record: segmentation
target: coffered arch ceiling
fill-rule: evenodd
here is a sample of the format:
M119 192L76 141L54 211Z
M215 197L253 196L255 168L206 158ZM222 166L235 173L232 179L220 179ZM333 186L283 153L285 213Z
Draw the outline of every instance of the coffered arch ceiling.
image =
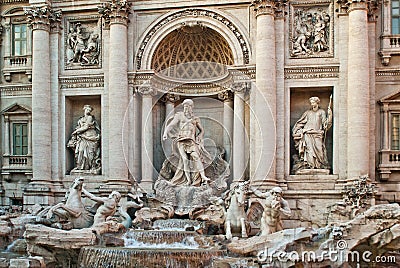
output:
M199 24L193 25L186 25L172 31L160 42L155 51L152 58L151 66L154 71L165 76L181 79L198 79L210 77L220 77L226 74L227 70L226 67L234 64L234 58L233 53L227 41L217 31Z

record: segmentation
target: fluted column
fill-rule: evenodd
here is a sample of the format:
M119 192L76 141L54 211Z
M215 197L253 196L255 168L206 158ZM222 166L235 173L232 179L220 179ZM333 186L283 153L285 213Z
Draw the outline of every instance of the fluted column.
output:
M150 86L142 86L138 88L138 92L142 95L142 132L141 136L142 140L142 149L141 153L142 165L142 176L140 186L149 193L153 192L152 185L153 187L153 173L154 169L153 164L153 117L152 111L153 105L153 97L156 93L156 90Z
M276 53L275 44L276 40L275 25L275 14L281 7L281 1L263 0L255 0L253 3L256 14L257 29L256 44L256 88L250 92L251 103L254 113L251 117L252 134L251 149L250 176L253 184L265 187L278 184L275 175L275 143L270 141L275 141L275 134L270 131L275 129L276 107ZM271 112L272 116L268 116Z
M248 157L246 153L246 140L244 119L245 117L245 108L244 97L247 87L246 83L236 83L232 86L232 90L234 93L234 109L233 132L233 181L240 181L244 179L247 162Z
M128 63L127 38L128 18L130 11L130 3L126 1L112 0L99 7L99 12L110 26L109 51L109 64L108 68L109 76L108 114L109 120L109 124L108 128L109 134L109 155L108 159L109 177L107 184L117 188L129 185L128 174L128 164L124 154L124 146L128 150L127 137L129 128L125 124L129 124L129 120L125 120L125 116L129 103L128 80L127 69Z
M348 158L348 178L351 179L359 175L368 174L369 170L369 86L369 72L368 29L367 6L367 2L357 1L349 1L349 7L348 11L349 21L349 33L348 76L348 87L347 91L348 101L348 150L347 154Z
M180 99L180 96L174 94L168 93L164 96L163 100L165 101L165 120L167 120L172 116L174 115L174 111L175 103L176 102ZM163 141L163 148L165 157L169 157L172 153L172 143L171 139L166 139L168 140Z
M33 175L32 182L27 186L24 198L24 204L28 205L39 204L49 204L53 203L52 166L52 153L51 149L52 131L51 89L50 84L51 73L50 66L50 40L49 35L51 22L59 22L61 15L61 11L54 11L46 6L34 6L25 8L25 13L32 28L32 104L32 163Z

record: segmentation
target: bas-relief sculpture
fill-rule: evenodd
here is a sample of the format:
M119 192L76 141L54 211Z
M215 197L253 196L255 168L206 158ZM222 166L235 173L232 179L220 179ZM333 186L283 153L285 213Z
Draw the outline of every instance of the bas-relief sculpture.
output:
M331 96L328 108L328 116L325 111L319 107L320 99L317 97L312 97L309 99L311 108L303 113L303 115L297 121L293 127L292 134L294 141L297 154L293 156L294 162L292 169L295 174L329 174L330 164L329 166L325 143L326 141L326 133L332 125L332 117L331 104L332 96Z
M328 9L322 7L316 8L305 8L295 7L294 16L291 26L292 27L291 48L291 56L294 57L323 56L330 56L328 54L330 50L330 39L331 19Z
M100 137L101 131L99 126L95 118L92 114L93 108L89 105L84 105L83 109L85 114L78 120L77 125L75 129L71 134L71 138L68 142L67 147L72 148L74 151L75 167L71 171L71 175L76 174L92 174L96 175L101 173L101 154Z
M192 100L187 99L182 102L183 109L167 120L165 128L162 136L164 141L170 137L172 140L172 152L164 162L160 171L159 176L154 185L155 193L155 198L164 205L170 205L178 215L186 215L194 212L194 211L210 204L210 199L220 196L227 187L227 180L230 173L228 163L222 159L224 151L218 147L216 148L218 152L214 157L204 148L203 140L205 131L202 126L200 118L194 115L193 110L194 104Z
M69 23L68 33L66 36L66 64L68 67L83 66L98 66L100 62L100 41L99 34L96 29L94 25L88 24L83 24L83 26L81 22L77 22L73 24Z

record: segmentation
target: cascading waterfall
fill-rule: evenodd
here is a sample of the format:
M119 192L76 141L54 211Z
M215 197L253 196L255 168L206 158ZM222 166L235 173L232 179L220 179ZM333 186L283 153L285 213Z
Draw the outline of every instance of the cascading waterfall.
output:
M81 249L78 262L80 268L146 268L185 268L189 267L194 268L199 267L206 267L210 265L213 258L224 256L225 252L220 250L210 250L198 249L194 250L182 249L156 249L120 248L85 247Z
M81 249L78 262L80 268L169 268L183 268L210 267L214 258L222 257L226 255L226 251L217 249L212 246L205 248L196 241L200 236L194 231L184 231L187 226L193 227L200 226L199 222L187 220L173 220L159 221L155 223L157 230L128 230L124 236L124 247L85 247Z

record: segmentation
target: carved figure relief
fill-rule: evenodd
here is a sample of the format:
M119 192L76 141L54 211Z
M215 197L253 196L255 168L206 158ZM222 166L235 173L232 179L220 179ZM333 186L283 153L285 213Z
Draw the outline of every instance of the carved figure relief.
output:
M333 19L331 8L330 6L301 6L293 3L290 10L291 11L290 36L290 53L291 57L328 57L333 56Z
M297 154L293 157L295 161L292 169L295 174L325 173L329 173L329 166L325 144L326 133L332 125L331 96L328 108L328 115L324 110L319 107L320 99L317 97L312 97L309 99L311 108L306 111L303 114L297 121L293 127L292 134L294 141Z
M71 172L71 174L100 174L101 172L100 138L100 134L101 132L98 124L95 118L91 113L94 109L89 105L84 105L84 115L78 120L77 125L75 129L71 134L71 138L68 143L67 146L74 150L75 168Z
M66 69L70 69L88 67L101 67L101 38L101 29L98 25L98 20L94 21L68 21L66 28L65 39L65 61Z

